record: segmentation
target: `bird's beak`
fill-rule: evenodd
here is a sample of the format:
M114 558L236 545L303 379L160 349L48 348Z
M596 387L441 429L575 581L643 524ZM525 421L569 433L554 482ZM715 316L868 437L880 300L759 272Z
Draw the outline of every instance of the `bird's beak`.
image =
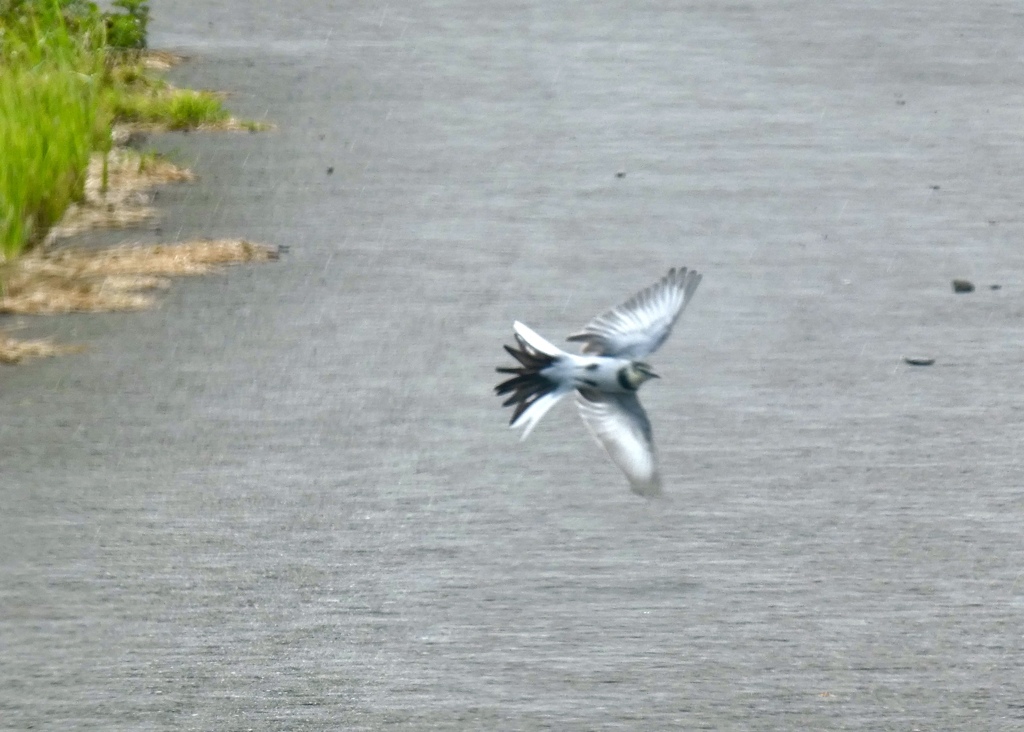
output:
M660 375L650 371L648 371L647 374L650 378L661 378Z

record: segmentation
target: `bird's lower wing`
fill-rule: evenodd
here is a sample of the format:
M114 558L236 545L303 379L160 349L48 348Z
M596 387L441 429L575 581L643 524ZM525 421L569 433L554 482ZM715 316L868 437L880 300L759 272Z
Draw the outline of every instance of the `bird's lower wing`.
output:
M634 493L645 496L656 496L661 494L661 481L654 448L650 423L635 394L611 394L588 390L577 392L577 405L581 416L590 431L614 462L626 475Z
M562 387L546 394L533 401L510 425L513 428L524 427L523 431L520 437L520 441L525 440L544 416L553 407L570 391L572 387Z

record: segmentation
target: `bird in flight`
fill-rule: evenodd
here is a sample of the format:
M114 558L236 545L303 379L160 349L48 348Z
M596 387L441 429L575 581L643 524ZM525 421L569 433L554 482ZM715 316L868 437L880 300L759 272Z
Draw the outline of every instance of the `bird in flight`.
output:
M582 343L582 356L560 350L520 321L513 325L518 347L504 346L520 365L513 367L498 367L497 372L512 376L495 387L497 395L511 394L502 406L516 406L509 425L524 428L521 439L525 439L546 413L567 394L575 391L578 410L587 427L628 479L633 492L646 496L661 495L661 482L653 442L650 422L637 397L638 388L649 379L658 377L642 359L657 350L669 336L673 326L697 289L703 275L685 268L671 270L660 280L620 305L593 319L582 331L569 337L569 341Z

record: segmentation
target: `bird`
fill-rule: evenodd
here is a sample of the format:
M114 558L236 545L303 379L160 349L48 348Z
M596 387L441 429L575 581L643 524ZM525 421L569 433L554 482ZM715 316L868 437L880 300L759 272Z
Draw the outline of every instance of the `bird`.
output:
M499 366L496 372L511 376L494 387L497 396L509 395L502 407L515 406L509 427L523 429L521 440L525 440L546 413L565 396L574 392L579 413L588 430L625 475L634 493L651 498L662 494L662 483L649 419L636 394L645 381L659 377L643 359L663 345L704 276L693 269L672 267L664 277L619 305L594 318L582 330L568 337L567 341L581 343L581 356L561 350L519 320L512 325L517 346L503 346L518 363L517 367Z

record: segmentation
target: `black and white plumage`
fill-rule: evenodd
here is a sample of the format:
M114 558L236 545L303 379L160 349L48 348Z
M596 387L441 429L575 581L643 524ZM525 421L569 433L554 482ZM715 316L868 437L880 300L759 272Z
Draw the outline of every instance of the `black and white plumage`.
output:
M657 350L669 336L673 326L695 292L703 276L695 271L683 268L670 270L666 276L620 305L595 318L580 332L569 337L570 341L581 342L583 355L570 354L556 347L521 322L513 323L518 347L504 346L519 363L518 367L498 367L497 372L513 375L495 388L498 395L510 394L502 406L515 406L510 425L523 428L522 440L526 438L545 414L566 395L574 391L580 415L587 427L628 479L634 492L648 496L661 494L661 485L650 422L637 397L637 391L644 382L658 376L641 359Z

